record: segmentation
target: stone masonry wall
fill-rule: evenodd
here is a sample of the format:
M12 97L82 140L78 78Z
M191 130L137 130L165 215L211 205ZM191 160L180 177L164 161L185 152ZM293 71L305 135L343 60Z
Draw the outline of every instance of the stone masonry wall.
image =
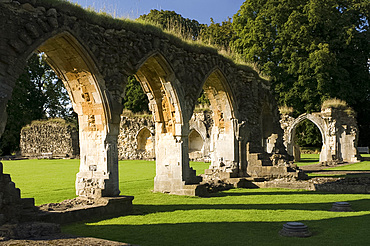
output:
M22 128L21 133L20 147L22 156L34 158L47 157L59 158L72 157L76 157L79 153L79 148L78 133L76 127L67 123L61 119L53 119L46 121L36 121Z
M150 152L143 150L138 150L137 136L140 130L147 128L151 133L153 137L153 151L154 149L154 137L155 131L153 118L150 116L146 117L140 116L133 117L121 116L120 131L118 138L118 154L120 160L129 159L154 159L155 155L154 151L150 153Z

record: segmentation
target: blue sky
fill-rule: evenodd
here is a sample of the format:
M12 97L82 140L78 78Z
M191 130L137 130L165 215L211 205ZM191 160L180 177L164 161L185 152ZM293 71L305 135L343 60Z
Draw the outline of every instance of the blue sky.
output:
M140 15L149 13L151 9L172 10L180 14L185 18L194 19L203 24L209 24L211 16L215 22L219 23L234 15L240 8L244 0L70 0L71 2L75 2L84 7L92 6L97 10L103 10L117 17L124 17L134 19L140 16Z

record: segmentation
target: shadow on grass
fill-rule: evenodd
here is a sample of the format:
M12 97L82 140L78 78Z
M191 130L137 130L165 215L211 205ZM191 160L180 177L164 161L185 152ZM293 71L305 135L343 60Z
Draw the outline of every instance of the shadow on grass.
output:
M271 222L257 222L253 221L243 222L205 222L183 223L167 223L132 225L93 225L77 224L64 227L62 232L71 233L76 233L83 236L95 237L145 246L146 245L159 245L163 246L170 245L213 245L321 245L367 245L370 241L370 235L368 232L370 215L364 215L362 216L339 217L330 219L300 221L308 226L313 235L308 238L289 238L280 236L278 233L287 221Z
M313 211L327 211L331 209L333 202L328 203L291 203L269 204L186 204L164 205L134 205L134 209L137 215L154 213L163 212L186 211L193 210L269 210L273 211L278 210L290 210ZM352 200L348 201L354 211L370 211L370 199L363 199L359 200Z

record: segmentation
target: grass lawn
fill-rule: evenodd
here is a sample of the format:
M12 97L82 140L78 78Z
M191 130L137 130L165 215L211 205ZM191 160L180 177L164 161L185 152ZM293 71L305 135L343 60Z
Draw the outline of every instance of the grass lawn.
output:
M120 161L120 188L123 195L134 195L134 214L107 220L78 223L63 226L63 232L79 235L91 236L141 245L319 245L367 245L370 241L369 227L370 213L370 194L338 194L311 192L299 190L273 189L235 189L215 194L208 198L178 196L151 192L155 173L155 163L146 161ZM78 171L78 160L28 160L26 161L4 161L4 168L6 173L10 173L17 186L21 188L23 197L35 197L38 204L46 202L53 202L74 197L74 187L75 175ZM287 238L279 236L278 232L287 221L300 221L306 224L313 233L311 238ZM338 201L349 201L356 212L341 213L328 211L332 203ZM208 167L206 163L191 163L198 172Z
M319 154L301 154L301 160L299 162L295 162L298 166L302 166L309 165L318 164L319 162Z

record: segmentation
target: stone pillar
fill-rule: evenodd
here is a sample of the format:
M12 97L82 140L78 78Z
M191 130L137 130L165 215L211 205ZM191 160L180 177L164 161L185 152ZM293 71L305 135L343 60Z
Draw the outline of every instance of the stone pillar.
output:
M191 184L201 181L196 178L195 171L189 167L188 146L188 139L187 134L181 134L181 132L186 132L184 128L188 129L188 125L176 124L175 129L176 134L170 133L162 133L160 129L163 129L162 123L156 121L156 138L155 143L156 147L156 176L154 180L154 191L175 194L182 194L181 190L185 184Z
M238 143L236 139L237 121L236 119L231 119L224 122L224 125L218 126L220 125L214 125L212 129L211 140L211 147L210 149L212 162L210 168L215 169L224 169L229 171L227 172L234 172L238 165Z
M107 134L107 129L86 128L86 124L91 124L83 120L84 117L90 117L88 116L79 116L80 128L80 170L77 175L76 184L76 195L92 198L98 198L104 196L118 196L120 192L119 190L118 173L118 160L117 139L119 127L119 124L109 124L109 130Z

